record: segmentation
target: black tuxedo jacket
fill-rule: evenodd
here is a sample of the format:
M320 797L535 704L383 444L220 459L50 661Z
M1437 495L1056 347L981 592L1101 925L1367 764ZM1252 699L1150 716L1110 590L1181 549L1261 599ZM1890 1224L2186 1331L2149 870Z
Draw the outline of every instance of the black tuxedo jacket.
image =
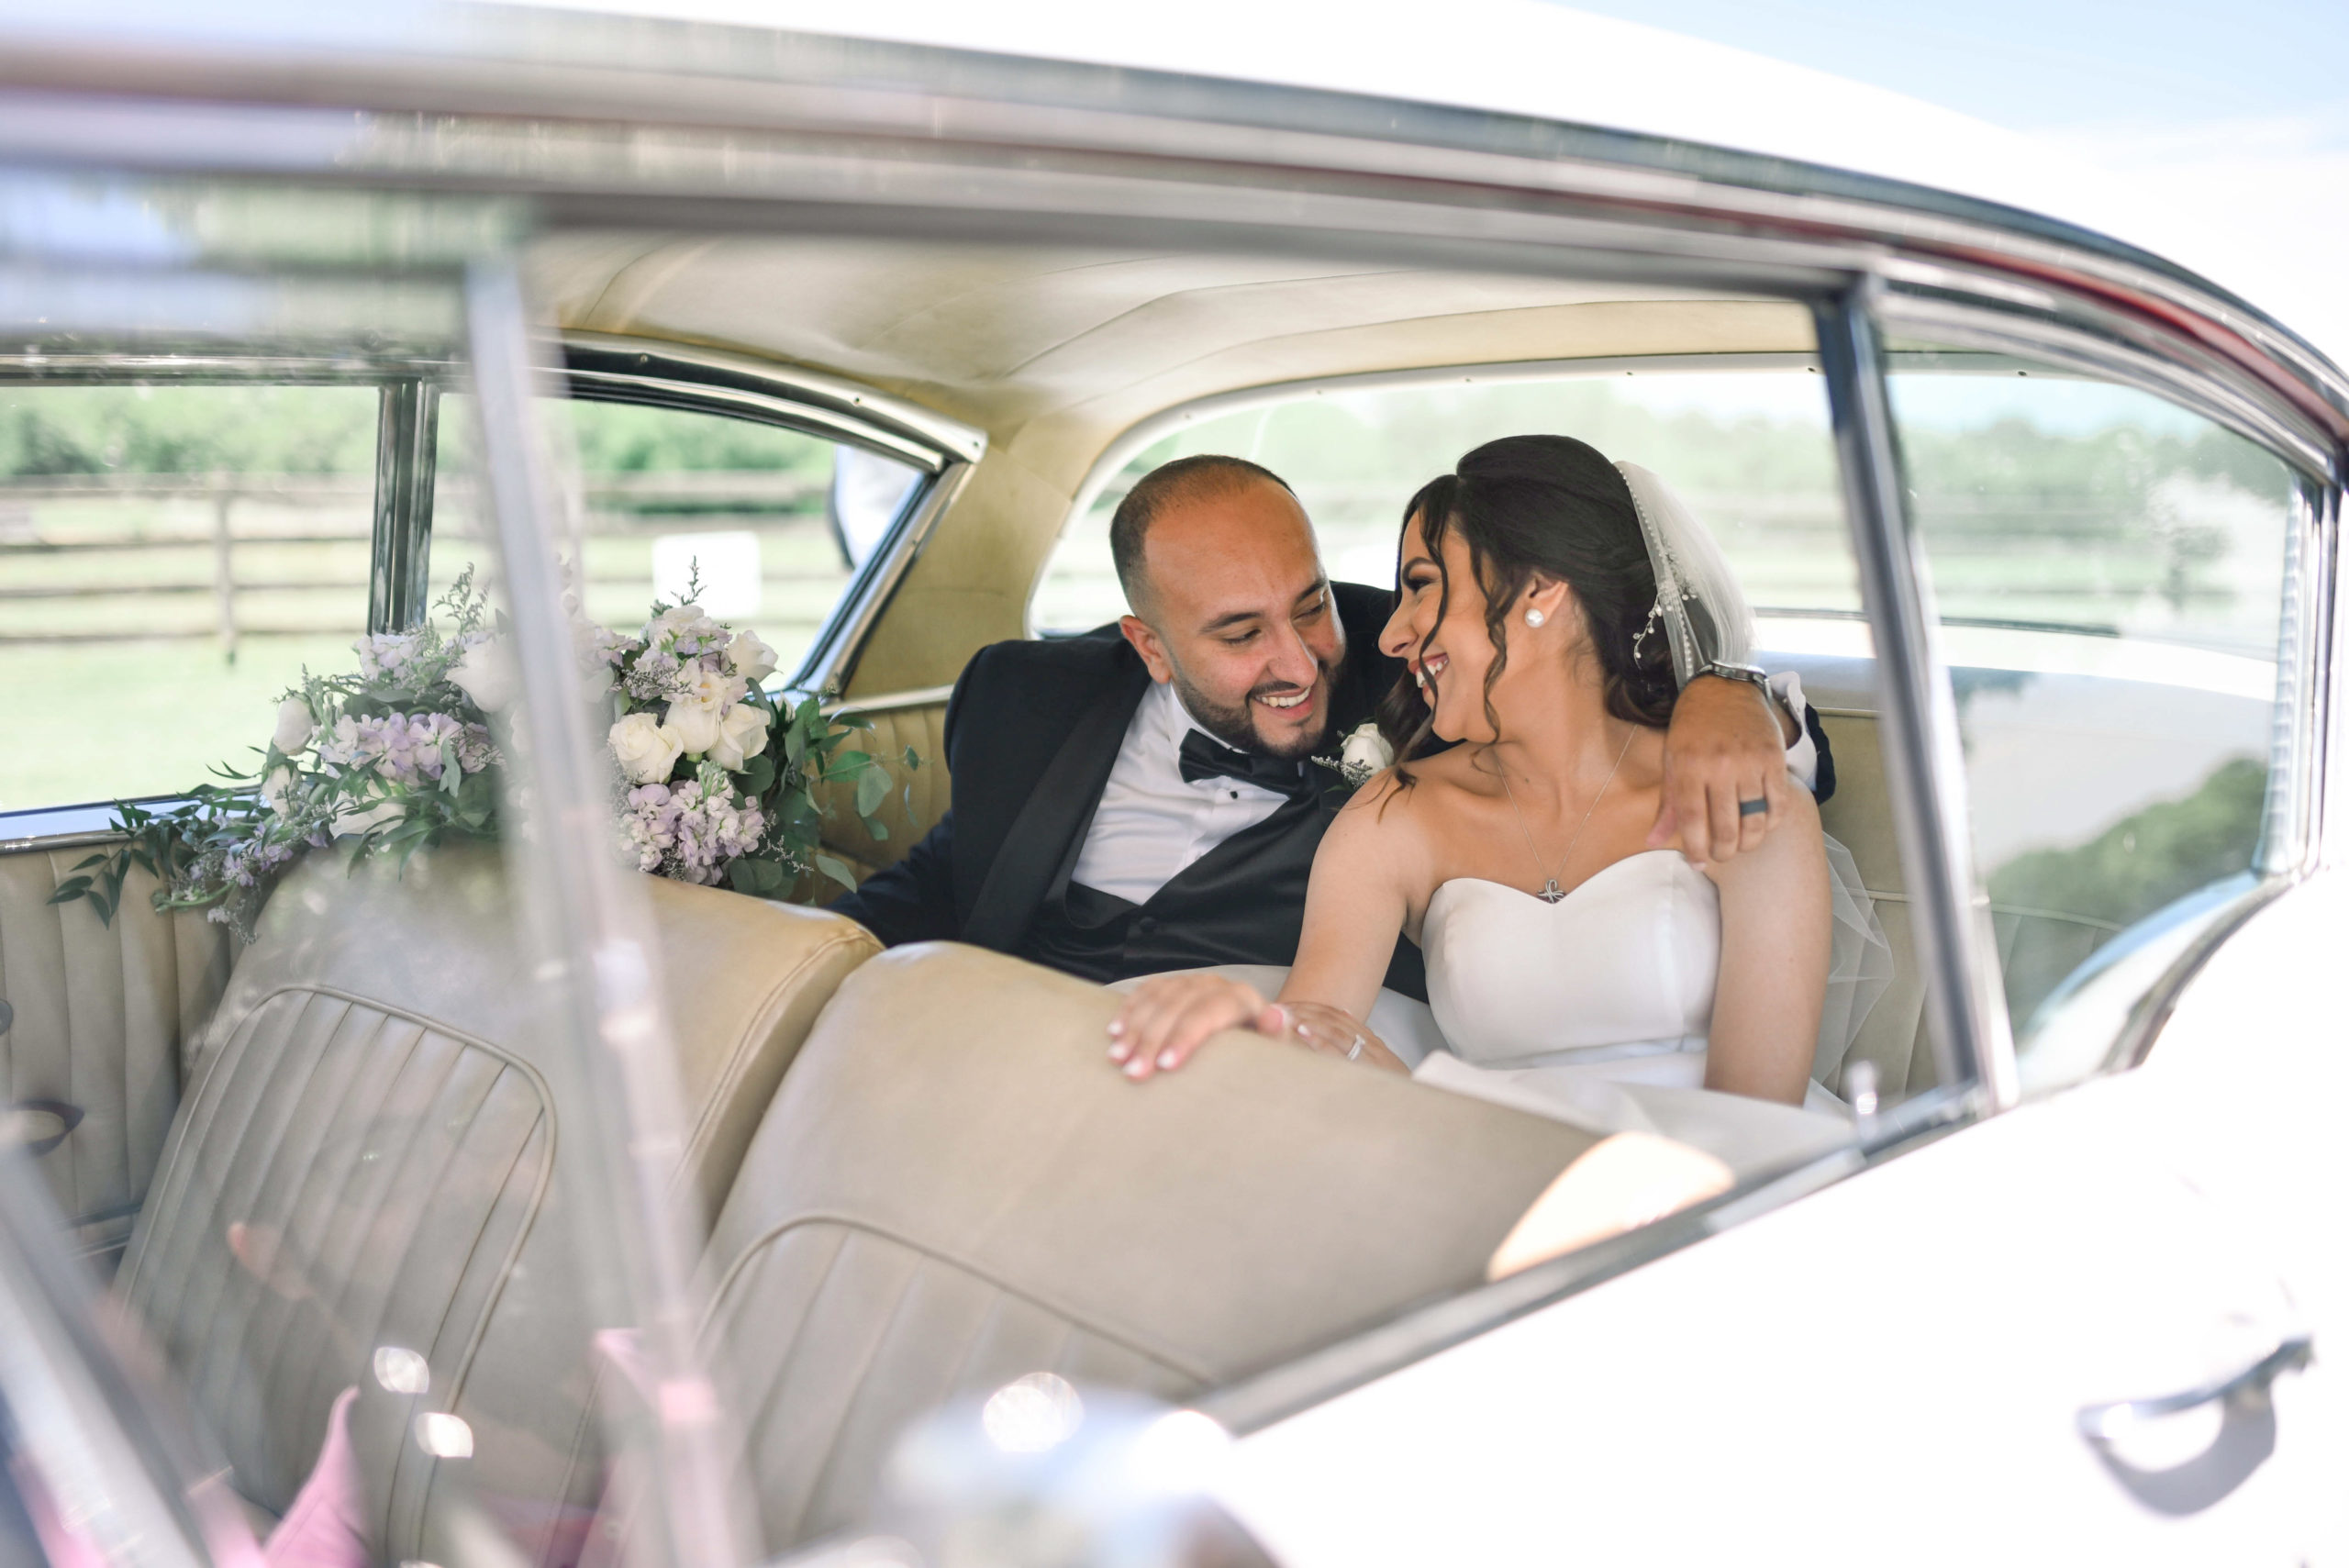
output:
M967 665L948 705L943 739L952 782L951 808L900 862L877 873L830 907L863 924L889 946L926 940L956 940L1012 953L1021 953L1056 882L1085 836L1130 723L1151 682L1146 668L1113 624L1073 639L1001 642L981 650ZM1331 695L1332 740L1371 717L1377 700L1405 669L1377 651L1376 638L1393 610L1392 592L1342 582L1332 588L1350 651ZM1290 907L1265 911L1267 945L1258 962L1291 961L1304 914L1301 897ZM1820 746L1820 798L1832 791L1832 769L1814 715L1810 726ZM1399 951L1393 981L1415 994L1420 986L1402 982L1418 955Z
M903 861L876 873L830 907L860 921L888 945L925 940L956 940L1018 953L1063 864L1085 835L1131 719L1150 684L1147 669L1113 624L1073 639L1001 642L981 650L965 667L948 706L943 740L952 783L951 809ZM1377 653L1376 638L1392 610L1392 594L1358 584L1335 584L1332 590L1350 650L1332 693L1333 736L1364 722L1403 666ZM1286 912L1292 947L1302 907Z

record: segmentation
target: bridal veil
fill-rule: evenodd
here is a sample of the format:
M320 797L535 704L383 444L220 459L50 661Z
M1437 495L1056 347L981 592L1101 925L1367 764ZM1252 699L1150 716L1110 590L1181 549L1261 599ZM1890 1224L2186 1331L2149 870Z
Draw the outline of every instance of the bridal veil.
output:
M1658 597L1649 618L1655 633L1664 637L1682 686L1715 662L1751 663L1754 647L1754 617L1716 540L1662 478L1636 463L1618 462L1633 500L1657 584ZM1891 950L1852 855L1831 837L1825 844L1830 867L1833 921L1830 975L1814 1059L1813 1077L1824 1080L1842 1062L1895 973Z

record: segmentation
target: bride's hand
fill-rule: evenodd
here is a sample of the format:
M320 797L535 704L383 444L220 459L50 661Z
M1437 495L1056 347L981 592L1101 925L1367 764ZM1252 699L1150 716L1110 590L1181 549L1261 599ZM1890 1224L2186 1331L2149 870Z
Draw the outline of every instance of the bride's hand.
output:
M1108 1029L1111 1039L1108 1056L1135 1082L1180 1066L1211 1033L1232 1027L1263 1027L1277 1013L1254 988L1223 976L1206 973L1179 973L1152 977L1135 988Z
M1274 1004L1265 1013L1279 1016L1284 1028L1280 1032L1307 1048L1408 1076L1409 1069L1368 1027L1342 1009L1322 1002L1298 1001ZM1260 1018L1258 1027L1263 1030L1265 1020Z

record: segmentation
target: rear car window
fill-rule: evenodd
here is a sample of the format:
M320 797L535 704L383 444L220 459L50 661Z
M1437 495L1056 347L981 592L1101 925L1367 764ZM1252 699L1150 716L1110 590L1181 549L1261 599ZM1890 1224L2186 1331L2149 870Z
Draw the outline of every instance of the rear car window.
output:
M857 448L777 426L697 410L548 398L542 406L577 475L578 592L586 617L614 629L634 630L655 597L679 604L696 583L698 601L711 615L753 630L778 652L780 673L792 674L838 606L857 568L885 542L919 487L920 471ZM445 400L440 424L431 576L438 591L485 558L473 408L460 394Z

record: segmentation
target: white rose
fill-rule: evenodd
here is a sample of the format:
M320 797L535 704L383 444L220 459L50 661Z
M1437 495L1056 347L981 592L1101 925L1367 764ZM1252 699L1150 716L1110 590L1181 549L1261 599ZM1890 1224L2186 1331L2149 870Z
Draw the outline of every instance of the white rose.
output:
M724 709L719 703L692 698L681 698L671 703L662 728L672 735L685 753L707 754L718 743Z
M665 781L684 749L676 736L648 712L629 713L611 727L607 739L624 773L631 784L643 784Z
M749 758L764 751L767 741L768 719L763 711L745 702L733 706L720 719L718 739L709 750L710 758L730 773L743 771Z
M1363 769L1366 778L1391 766L1394 761L1393 751L1374 722L1363 724L1345 738L1341 751L1341 763L1349 770Z
M448 679L460 687L483 713L501 712L512 703L516 695L516 674L501 643L486 641L473 644L449 672Z
M776 668L778 660L775 651L762 640L755 633L746 630L735 634L726 651L729 666L736 674L753 681L763 679Z
M280 753L289 757L296 755L306 750L317 731L316 720L306 700L300 697L287 697L280 705L272 743Z

